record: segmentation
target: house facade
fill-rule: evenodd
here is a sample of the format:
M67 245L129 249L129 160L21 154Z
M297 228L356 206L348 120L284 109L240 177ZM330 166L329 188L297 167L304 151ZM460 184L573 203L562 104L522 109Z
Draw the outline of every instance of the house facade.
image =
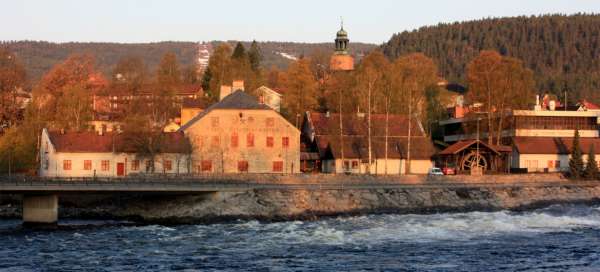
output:
M224 95L222 100L212 105L183 125L179 131L184 132L191 142L193 148L192 163L194 173L298 173L300 169L300 131L274 110L240 89L230 94Z
M303 161L304 164L320 165L320 171L327 173L346 173L395 174L425 174L433 165L431 158L434 153L434 148L419 122L415 120L411 120L410 154L409 155L408 118L402 115L389 115L386 129L386 116L382 114L372 114L372 121L371 147L369 149L368 121L365 114L351 114L343 115L341 124L343 133L340 133L340 114L307 112L304 117L302 127L302 140L306 150L303 157L310 158L314 152L319 156L319 163ZM369 163L369 150L371 154L371 163Z
M106 133L86 132L68 132L50 131L43 129L41 137L40 154L40 168L38 172L40 176L49 177L120 177L132 175L151 174L182 174L189 173L189 152L185 151L185 137L180 133L166 133L164 137L163 152L155 156L153 160L147 157L139 156L127 143L125 137L121 134L110 132ZM154 164L154 170L151 169Z
M512 110L506 114L501 140L502 144L512 146L512 151L510 157L510 168L525 170L529 172L550 172L567 171L575 130L579 131L583 154L588 153L593 144L595 150L600 144L600 111L596 110L597 106L585 101L573 107L565 106L557 107L561 102L549 100L545 98L541 101L537 97L534 109L518 110ZM488 138L485 115L481 115L479 133L476 130L476 118L472 116L455 117L439 122L444 130L444 142L450 144L477 139L478 135L483 140ZM583 159L588 159L585 154Z

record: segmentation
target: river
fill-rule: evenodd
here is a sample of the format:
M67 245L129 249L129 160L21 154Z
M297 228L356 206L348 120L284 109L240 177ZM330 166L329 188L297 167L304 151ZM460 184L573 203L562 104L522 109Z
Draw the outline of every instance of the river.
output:
M243 221L220 224L163 226L159 225L137 225L124 222L63 220L58 230L22 230L19 220L0 220L0 271L286 271L600 271L600 207L581 205L555 205L546 208L523 212L505 211L431 214L427 215L374 215L350 217L326 218L314 221L269 222Z

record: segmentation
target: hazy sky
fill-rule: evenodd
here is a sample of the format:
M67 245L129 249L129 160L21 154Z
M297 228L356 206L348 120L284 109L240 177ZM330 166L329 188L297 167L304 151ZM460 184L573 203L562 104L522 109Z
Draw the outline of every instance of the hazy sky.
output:
M67 0L2 0L0 22L0 40L97 41L124 42L142 42L172 40L183 41L227 40L264 40L310 42L330 42L339 27L340 16L344 18L344 24L352 41L380 43L389 39L393 33L439 23L494 17L555 13L600 13L600 0L503 0L499 1L477 0L418 0L414 1L390 0L297 0L293 1L269 0L228 1L224 0L175 0L167 1L145 0L105 0L101 1Z

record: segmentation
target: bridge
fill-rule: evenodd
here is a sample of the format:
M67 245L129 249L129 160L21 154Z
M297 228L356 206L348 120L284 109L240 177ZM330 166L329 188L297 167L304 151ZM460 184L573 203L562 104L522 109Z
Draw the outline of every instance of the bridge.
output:
M283 182L284 177L278 182L268 181L260 182L260 176L255 176L251 182L246 179L221 176L217 177L205 176L183 177L163 177L159 176L114 178L48 178L24 176L0 177L0 194L18 194L23 196L23 222L34 224L55 224L58 219L58 195L71 193L84 194L139 193L168 194L183 194L229 192L253 190L374 190L397 189L436 189L445 188L449 189L468 188L508 188L562 186L569 185L569 182L529 182L507 183L451 183L432 180L424 183L388 182L328 182L318 183L312 178L303 183L293 182ZM598 182L576 182L576 186L598 186Z

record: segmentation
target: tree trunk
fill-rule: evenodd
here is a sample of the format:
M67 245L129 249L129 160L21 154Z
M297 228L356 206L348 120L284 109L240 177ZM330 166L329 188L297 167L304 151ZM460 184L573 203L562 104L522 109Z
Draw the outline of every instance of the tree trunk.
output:
M371 169L370 169L372 161L372 149L371 128L371 101L372 87L372 83L369 83L368 90L368 117L367 115L368 121L368 157L367 174L371 174Z
M387 175L388 173L388 148L389 128L389 97L387 97L386 100L386 106L385 104L386 110L385 130L385 155L384 174Z
M343 121L342 102L342 90L340 87L339 94L339 119L340 137L340 141L341 161L341 166L343 171L344 163L344 159L345 161L344 154L344 148L343 129Z
M405 170L405 174L409 174L410 172L411 151L411 140L412 120L412 90L409 90L409 103L408 107L409 111L408 116L408 123L407 152L407 158Z

